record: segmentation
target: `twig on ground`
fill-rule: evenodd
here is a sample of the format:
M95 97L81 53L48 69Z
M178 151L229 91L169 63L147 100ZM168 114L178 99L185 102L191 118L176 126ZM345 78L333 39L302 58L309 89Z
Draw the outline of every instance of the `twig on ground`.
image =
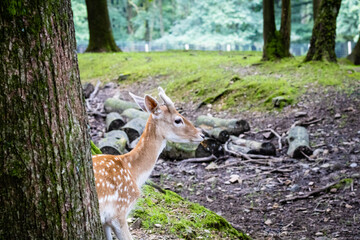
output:
M199 158L193 158L185 159L179 162L180 164L187 163L195 163L204 162L208 162L219 159L214 155L212 154L211 156Z
M146 181L145 184L150 186L156 189L160 192L164 194L166 194L166 191L158 185L150 181Z
M274 130L269 128L261 131L259 132L267 132L269 131L273 133L278 139L279 150L282 150L282 137Z
M88 111L88 114L91 115L96 115L101 117L106 118L107 115L99 112L97 111Z
M89 100L92 100L97 94L98 93L101 82L101 81L98 80L98 81L93 92L90 94Z
M319 122L323 120L323 118L319 118L321 119L316 119L311 121L305 122L307 121L299 121L301 120L294 122L296 123L293 123L291 127L290 128L290 129L296 126L301 126L306 127L312 124L318 123Z
M289 201L294 201L298 200L305 199L309 198L311 196L316 195L322 192L339 183L341 181L336 181L338 182L333 182L323 187L317 189L304 195L292 197L290 198L280 200L280 203L284 204L285 203Z
M308 161L314 161L316 160L312 158L302 151L300 151L303 155Z
M252 158L247 154L239 152L236 152L228 149L228 144L231 140L230 138L224 145L224 150L228 153L229 153L238 157L242 157L249 160L252 160Z

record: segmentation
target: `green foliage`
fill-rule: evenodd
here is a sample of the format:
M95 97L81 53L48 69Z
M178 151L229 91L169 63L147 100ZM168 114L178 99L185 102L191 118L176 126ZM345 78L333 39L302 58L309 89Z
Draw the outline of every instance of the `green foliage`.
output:
M209 1L196 1L191 5L190 14L185 18L177 22L171 29L169 34L158 41L161 42L177 42L193 44L197 44L199 43L213 45L218 43L235 42L241 44L251 44L255 42L261 42L262 36L262 22L261 1L259 0L242 1L236 0L221 1L215 0Z
M351 70L355 67L345 60L340 60L339 65L331 63L315 62L302 64L303 57L298 57L272 62L261 62L261 52L234 52L170 51L168 52L136 53L108 54L79 54L79 64L82 81L90 81L95 82L99 79L104 82L117 79L120 74L127 73L131 76L120 84L130 84L135 81L146 81L150 78L165 88L175 101L181 102L187 99L198 104L202 102L211 103L218 109L230 109L236 112L248 109L256 110L267 109L272 109L272 97L285 96L290 103L295 103L298 97L309 88L318 88L332 86L347 89L347 83L359 79L360 73Z
M92 140L90 141L91 147L91 151L92 155L101 154L102 154L101 150L96 146Z
M142 226L146 229L151 229L159 233L172 233L183 239L196 239L197 237L201 237L205 239L250 239L248 236L235 230L225 219L202 206L196 203L189 202L173 192L167 190L165 194L155 191L152 187L145 185L143 188L143 197L138 201L134 211L132 214L134 218L140 218L142 221ZM155 228L155 224L160 224L159 227Z
M187 44L204 44L212 45L221 43L256 44L259 48L262 44L262 0L229 0L225 1L213 0L202 1L186 0L162 0L160 5L160 0L135 0L129 1L113 0L108 2L109 13L114 37L116 41L144 41L147 29L145 24L147 20L151 39L158 43ZM313 23L312 1L292 0L292 13L291 18L292 26L291 41L297 43L306 43L310 41ZM337 22L337 41L349 41L359 34L360 28L360 2L356 0L343 0ZM71 0L73 8L77 42L87 44L89 38L85 0ZM279 29L281 14L281 1L275 1L275 13L277 29ZM161 32L162 27L164 31L163 37Z
M72 0L73 1L71 1L73 13L74 11L73 17L75 28L75 33L77 44L82 43L82 44L86 43L87 44L89 40L89 31L87 17L87 11L86 9L85 0Z
M337 20L337 24L336 28L337 38L338 41L349 41L354 40L354 36L358 37L360 30L360 1L356 0L342 0L342 2L339 14Z

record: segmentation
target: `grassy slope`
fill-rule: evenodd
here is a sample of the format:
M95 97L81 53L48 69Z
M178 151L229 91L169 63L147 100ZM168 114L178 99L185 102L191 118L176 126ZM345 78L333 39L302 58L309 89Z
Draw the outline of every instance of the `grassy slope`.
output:
M134 81L143 80L150 76L157 80L160 85L166 88L167 92L176 100L188 99L198 103L204 102L216 104L219 109L231 108L241 103L242 107L235 110L270 108L272 98L278 96L284 96L291 102L295 102L296 98L310 87L328 86L345 87L355 79L360 79L360 73L353 70L354 66L342 59L339 64L316 62L302 63L303 57L297 57L276 62L261 62L261 52L229 52L172 51L168 52L136 53L117 53L79 54L79 63L82 82L95 82L97 78L104 82L118 79L119 74L130 74L130 78L123 83L128 84Z
M145 185L143 188L143 196L138 202L133 214L133 218L140 218L142 221L142 227L146 229L152 229L152 231L161 234L170 233L182 239L195 239L199 237L203 239L237 239L250 240L250 238L234 229L225 219L202 206L185 200L175 193L171 191L166 191L166 194L160 193L154 190L152 187Z

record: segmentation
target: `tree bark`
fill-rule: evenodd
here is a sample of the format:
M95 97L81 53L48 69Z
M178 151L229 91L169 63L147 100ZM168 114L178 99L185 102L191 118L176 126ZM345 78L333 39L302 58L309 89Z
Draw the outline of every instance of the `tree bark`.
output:
M88 20L90 36L89 44L85 52L117 52L121 51L119 47L116 44L114 40L111 27L106 0L86 0L87 11L88 15Z
M315 24L317 14L318 12L321 1L322 0L313 0L313 20Z
M310 48L304 61L306 62L312 60L321 61L323 60L331 62L337 62L335 51L336 24L336 20L341 4L341 0L326 0L321 1L314 25L310 42Z
M276 26L275 25L274 5L274 0L263 0L263 22L264 20L263 27L263 32L264 46L267 46L270 41L275 37Z
M263 56L262 60L266 61L269 60L277 59L291 56L289 49L290 45L291 25L291 0L282 0L281 26L280 31L276 30L274 11L274 0L263 0L263 22L264 20L263 29L263 35L264 43L263 52Z
M291 27L291 0L282 0L281 22L280 35L281 42L283 47L283 57L290 57L291 55L289 50L290 48Z
M163 8L162 4L162 0L158 0L159 17L159 21L160 35L162 38L164 35L164 29L163 16L163 12L162 8Z
M87 129L87 118L85 110L77 62L74 27L70 0L46 1L0 1L0 86L2 93L0 97L0 233L0 239L102 239L103 235L98 208L98 203L92 166L89 135Z
M351 54L347 57L352 63L356 65L360 65L360 37L359 39Z

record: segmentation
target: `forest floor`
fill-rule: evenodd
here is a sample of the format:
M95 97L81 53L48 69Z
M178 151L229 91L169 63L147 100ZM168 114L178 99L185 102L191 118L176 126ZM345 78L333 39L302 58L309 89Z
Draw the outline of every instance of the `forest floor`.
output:
M183 164L159 159L150 179L162 187L172 190L188 200L198 203L226 218L234 227L243 231L254 239L360 239L360 83L359 78L354 81L346 83L346 89L309 83L300 90L300 94L295 96L291 105L284 107L281 111L270 109L270 105L266 104L267 111L254 111L250 108L236 111L236 106L222 109L224 99L211 103L206 103L199 108L199 102L192 98L175 101L178 108L182 109L182 114L193 121L200 115L209 114L216 117L245 119L251 124L251 131L244 134L244 138L265 141L262 130L270 128L284 136L295 121L305 121L310 137L311 147L315 150L313 155L302 159L293 159L286 155L287 146L283 141L283 149L277 149L277 160L241 161L233 157L213 163L191 163ZM141 81L132 81L125 84L107 83L98 93L97 100L100 104L108 97L115 95L129 101L128 91L141 95L145 92L153 92L159 84L164 85L163 78L159 77L143 77ZM105 128L103 119L90 117L93 140L97 141L102 135ZM241 77L245 75L250 76L262 70L256 65L250 66L237 66L236 70ZM133 229L133 234L144 239L150 239L147 231ZM278 146L278 139L274 137L268 140ZM229 179L237 175L238 180L230 184ZM352 71L358 75L360 68L352 67ZM155 239L167 239L166 236L159 237ZM257 105L252 101L250 105Z

